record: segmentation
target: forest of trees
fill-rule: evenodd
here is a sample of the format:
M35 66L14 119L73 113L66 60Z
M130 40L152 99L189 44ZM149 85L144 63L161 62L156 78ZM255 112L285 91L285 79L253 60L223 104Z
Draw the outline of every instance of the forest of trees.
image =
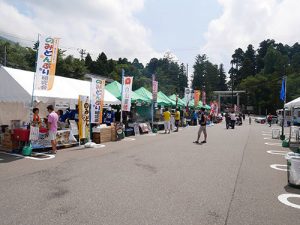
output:
M195 57L195 61L193 66L192 89L206 90L208 102L214 98L212 91L219 90L245 90L247 93L242 96L241 103L246 106L254 106L254 113L263 113L267 110L274 113L276 109L282 108L283 104L279 99L282 76L287 75L287 102L300 96L300 50L300 46L297 42L292 46L282 44L269 39L261 42L258 48L254 49L253 45L249 44L246 50L239 48L234 51L231 62L232 66L227 75L222 64L218 65L213 64L205 54L200 54ZM176 93L183 97L184 93L184 88L188 86L187 69L185 65L173 60L170 54L165 54L164 58L152 58L145 66L136 58L131 62L126 58L112 59L108 59L105 53L102 51L94 61L89 53L81 59L68 55L65 50L60 49L59 51L56 74L62 76L80 79L84 79L84 75L88 73L97 74L121 82L121 70L125 68L126 74L134 77L133 89L144 87L151 90L151 78L152 74L156 74L156 78L159 82L159 89L168 95ZM36 43L32 48L22 46L17 43L4 39L0 39L0 64L4 64L4 49L6 49L6 65L10 67L34 71L37 45Z
M245 105L253 106L256 113L262 114L266 112L266 110L275 114L275 110L283 107L283 103L279 100L279 95L281 87L282 77L287 75L287 101L289 101L300 96L300 45L297 43L291 46L280 43L277 43L273 40L268 39L261 42L256 50L254 48L250 43L245 50L239 48L235 50L231 60L232 66L229 72L230 76L232 76L234 90L245 90L246 92L242 100ZM232 87L231 80L227 86Z
M99 75L121 82L121 72L123 68L126 75L134 77L133 90L142 87L152 90L152 74L155 74L159 84L159 89L168 95L176 93L183 97L184 89L188 84L188 80L186 72L186 66L173 60L170 54L166 54L162 59L152 58L145 66L136 59L131 62L126 58L119 58L118 60L108 59L105 53L102 51L94 61L88 52L85 57L81 59L75 57L71 55L67 55L65 50L59 49L56 71L56 75L78 79L84 79L84 75L88 73ZM6 47L6 66L16 68L32 71L34 71L37 45L36 43L33 48L25 47L5 39L0 39L0 64L4 65L4 50Z

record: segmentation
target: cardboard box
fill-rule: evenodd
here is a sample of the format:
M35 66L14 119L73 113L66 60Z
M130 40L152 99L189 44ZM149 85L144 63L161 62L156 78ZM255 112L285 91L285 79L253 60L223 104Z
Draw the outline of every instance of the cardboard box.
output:
M111 127L106 127L108 128L102 128L100 132L100 137L101 143L110 142L112 139L111 131Z

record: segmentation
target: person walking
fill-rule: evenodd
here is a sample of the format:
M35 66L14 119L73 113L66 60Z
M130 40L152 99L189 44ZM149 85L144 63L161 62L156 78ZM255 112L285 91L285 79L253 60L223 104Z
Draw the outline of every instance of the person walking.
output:
M168 130L168 134L170 134L170 126L171 114L168 109L169 108L166 108L163 114L164 119L164 123L165 133L166 134Z
M269 126L270 128L272 124L272 117L271 113L269 113L267 119Z
M206 126L207 118L205 114L205 108L201 108L200 119L200 127L198 131L198 133L197 140L193 142L198 144L202 133L203 131L204 137L204 141L200 142L203 144L203 143L207 143L207 135Z
M178 132L179 130L179 126L180 116L180 112L178 108L176 108L175 117L175 124L176 128L175 132Z
M236 116L233 110L232 113L230 114L231 126L233 130L235 127L236 120Z
M56 154L57 150L56 136L57 132L58 122L58 116L54 109L53 105L49 105L47 108L49 114L48 117L48 131L50 142L51 140L52 151L48 153L55 154Z
M230 120L231 122L230 116L228 112L225 113L226 129L229 129L230 125Z

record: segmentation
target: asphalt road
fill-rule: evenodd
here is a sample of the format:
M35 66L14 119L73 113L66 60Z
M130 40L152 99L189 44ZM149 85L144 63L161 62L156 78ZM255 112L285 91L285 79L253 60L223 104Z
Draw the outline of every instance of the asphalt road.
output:
M271 128L261 124L244 125L232 130L225 130L225 124L208 127L208 143L201 145L193 144L198 128L190 127L169 135L159 134L155 136L140 136L114 143L108 143L104 149L67 149L59 151L54 159L39 161L30 159L18 158L0 153L0 203L0 225L50 225L59 224L86 225L90 224L117 225L207 225L215 224L227 225L265 225L277 225L300 224L300 210L283 204L277 199L280 194L295 193L300 195L300 190L287 187L286 172L272 169L270 164L287 164L282 155L267 154L267 150L288 150L276 145L268 145L264 143L280 143L276 140L269 140ZM300 205L300 199L292 198L291 202Z

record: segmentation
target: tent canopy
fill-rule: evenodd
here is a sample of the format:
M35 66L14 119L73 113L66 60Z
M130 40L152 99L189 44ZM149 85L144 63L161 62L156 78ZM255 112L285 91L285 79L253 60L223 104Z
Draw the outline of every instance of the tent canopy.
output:
M33 84L34 76L34 72L16 69L5 67L0 67L0 102L17 102L30 103L32 95ZM55 76L53 88L49 91L35 90L34 95L37 101L41 101L46 102L52 99L70 100L77 101L79 95L90 96L90 86L91 82L63 77L59 76ZM120 101L109 92L105 90L104 99L104 104L120 104Z
M172 100L163 93L163 92L160 91L157 93L158 99L157 98L158 105L169 106L175 106L176 104L176 102Z
M139 95L148 100L148 101L152 101L152 93L145 88L143 87L140 88L135 91L134 92Z
M173 101L166 96L165 94L160 91L157 95L157 104L161 106L172 106ZM142 96L148 100L152 101L152 93L145 88L143 86L135 91L135 93L141 96Z
M106 85L105 89L115 96L117 99L121 100L121 92L122 86L119 82L115 81L111 83L107 85ZM142 96L137 94L136 92L132 92L131 101L134 102L145 102L149 103L152 102L148 99Z
M288 109L300 107L300 97L297 98L285 104L285 108L289 108Z
M178 98L177 102L178 101L177 103L179 107L185 107L186 106L185 101L181 100L183 99ZM176 94L174 94L168 97L175 102L176 105Z

